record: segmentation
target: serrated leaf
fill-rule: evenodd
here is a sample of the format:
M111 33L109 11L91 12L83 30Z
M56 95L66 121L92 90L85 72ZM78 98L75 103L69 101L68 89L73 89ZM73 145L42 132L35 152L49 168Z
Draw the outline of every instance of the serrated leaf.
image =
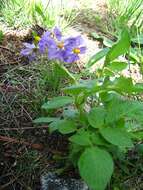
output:
M91 145L90 135L89 132L83 130L79 130L81 131L77 131L79 132L69 138L70 141L76 144L83 146L87 146Z
M100 131L101 135L109 142L114 145L121 147L133 147L133 144L129 135L126 131L121 128L113 127L103 127L105 128L101 128Z
M86 65L86 68L90 68L92 66L98 61L104 57L109 51L109 48L105 48L103 49L91 57L91 58Z
M126 68L128 65L129 64L125 62L121 62L116 61L109 63L107 66L107 68L114 72L119 72L125 69L126 69Z
M103 126L104 125L104 121L106 113L105 109L102 107L96 107L92 109L91 110L87 116L88 118L88 120L91 126L95 128L99 128Z
M68 134L76 131L76 125L74 121L70 120L61 120L58 125L58 129L60 133L64 134Z
M121 55L125 54L129 49L130 45L130 37L129 33L127 29L124 29L121 34L121 39L114 45L112 47L109 51L106 56L106 60L105 61L106 65L117 58Z
M40 123L48 123L58 120L58 118L54 117L40 117L38 118L34 120L33 119L33 123L39 124Z
M114 166L112 158L108 152L104 150L100 149L96 147L92 147L90 148L86 148L86 149L82 154L78 162L79 171L81 176L92 190L104 190L110 180L111 176L113 172L113 168Z
M51 100L44 104L43 104L42 108L44 109L48 109L46 110L51 109L55 109L65 106L65 105L73 103L73 98L68 96L58 96L60 97L55 97Z

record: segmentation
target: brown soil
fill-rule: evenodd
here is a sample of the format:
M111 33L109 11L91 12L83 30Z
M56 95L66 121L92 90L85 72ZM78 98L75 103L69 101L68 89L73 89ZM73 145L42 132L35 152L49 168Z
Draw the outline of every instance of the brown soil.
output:
M23 102L23 98L27 98L29 102L33 100L33 89L36 88L35 83L35 79L33 75L25 73L25 70L32 69L33 65L29 64L27 59L22 58L19 53L23 45L22 46L23 41L27 41L31 40L31 33L27 33L22 36L20 36L16 33L10 31L8 34L6 33L2 44L0 44L0 149L1 153L0 162L0 189L11 190L15 189L18 190L30 189L35 190L41 189L40 184L40 176L45 172L50 170L54 170L65 166L65 160L60 159L67 154L68 150L68 145L67 138L57 133L49 134L48 131L48 126L37 126L37 127L33 125L33 118L38 117L38 111L34 112L31 108L28 102ZM67 173L71 176L74 172L70 169ZM38 109L40 113L41 102ZM13 82L14 80L19 82L17 83ZM14 78L10 77L14 76Z

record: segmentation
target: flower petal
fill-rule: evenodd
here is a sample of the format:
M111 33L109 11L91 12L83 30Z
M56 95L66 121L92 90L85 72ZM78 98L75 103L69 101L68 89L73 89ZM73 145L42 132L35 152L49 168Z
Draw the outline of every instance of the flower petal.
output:
M55 35L58 41L59 40L60 41L62 37L62 34L59 28L57 27L55 27L54 30L53 30Z
M84 46L83 46L79 48L80 50L80 54L84 54L85 53L87 48Z
M79 56L75 54L71 54L65 57L64 58L64 62L71 63L73 63L77 61L78 59L79 61Z
M23 43L23 44L26 48L33 49L35 48L35 45L33 44L27 43Z

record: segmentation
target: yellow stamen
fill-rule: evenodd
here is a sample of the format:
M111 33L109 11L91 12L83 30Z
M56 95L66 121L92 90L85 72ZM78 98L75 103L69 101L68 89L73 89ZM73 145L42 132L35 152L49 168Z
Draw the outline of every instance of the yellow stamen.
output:
M64 47L64 43L62 42L60 42L56 45L61 49Z
M35 36L34 38L36 42L39 42L41 38L39 36Z
M74 48L73 51L75 54L79 54L80 53L80 49L78 48Z

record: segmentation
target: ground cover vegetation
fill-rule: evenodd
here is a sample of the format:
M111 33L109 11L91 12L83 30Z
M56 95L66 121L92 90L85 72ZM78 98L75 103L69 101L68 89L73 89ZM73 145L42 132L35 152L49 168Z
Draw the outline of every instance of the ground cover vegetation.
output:
M141 0L115 1L109 0L104 3L104 15L95 13L94 11L89 13L91 1L74 1L69 4L65 1L58 1L51 0L47 1L37 0L22 1L16 0L0 1L0 80L0 147L1 151L0 164L0 189L40 189L40 177L46 172L51 171L56 173L60 176L65 176L69 178L80 178L85 181L91 190L102 190L143 189L142 178L143 133L142 129L143 125L143 103L142 99L143 87L143 83L142 79L143 75L143 43L142 12L143 4ZM88 37L94 41L99 43L99 51L92 53L87 62L82 61L82 57L87 55L88 45L82 33L76 35L70 34L70 27L74 27L78 25L82 21L81 29L85 28L86 21L90 27L92 22L100 30L95 30L94 27L88 30ZM30 33L22 36L7 35L6 31L10 29L15 30L22 30L26 28L30 28ZM133 75L133 69L135 69L136 76Z

